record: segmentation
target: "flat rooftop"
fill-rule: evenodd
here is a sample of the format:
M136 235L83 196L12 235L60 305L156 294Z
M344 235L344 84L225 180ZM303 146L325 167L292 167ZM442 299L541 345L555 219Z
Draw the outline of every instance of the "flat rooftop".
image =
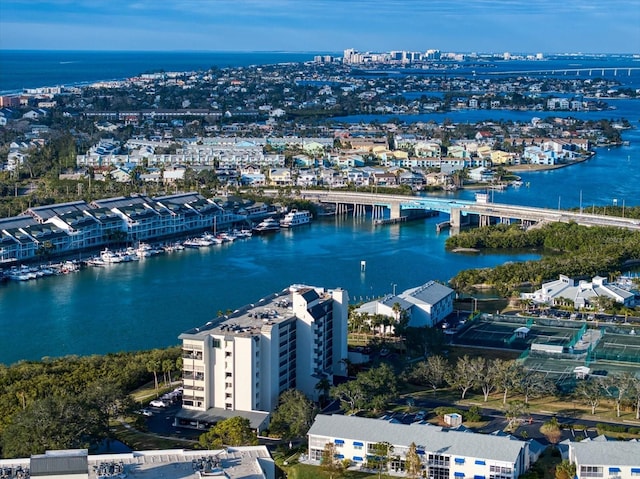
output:
M304 293L306 291L319 293L320 298L324 295L325 289L301 285L295 285L261 299L256 302L244 306L227 315L218 317L202 326L186 331L179 336L180 339L205 336L211 334L243 336L259 335L263 327L284 322L294 316L292 305L294 291Z
M131 453L96 455L88 455L88 479L98 479L98 477L117 477L123 471L127 478L148 479L200 479L204 477L239 479L262 479L274 477L273 462L269 453L265 446L253 446L212 450L191 451L181 450L136 451ZM20 465L23 469L29 467L30 459L14 459L12 460L0 460L0 467L8 467L14 469ZM201 474L202 470L211 474ZM112 471L110 476L108 471Z

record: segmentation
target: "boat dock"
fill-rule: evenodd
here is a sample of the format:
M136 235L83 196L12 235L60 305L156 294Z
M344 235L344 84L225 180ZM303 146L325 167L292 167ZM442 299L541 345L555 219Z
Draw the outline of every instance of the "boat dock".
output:
M443 229L447 229L451 227L451 225L450 221L445 221L436 224L436 230L439 234Z
M400 216L402 217L394 218L383 218L375 219L374 221L374 226L385 225L395 224L399 223L406 222L408 218L407 216Z

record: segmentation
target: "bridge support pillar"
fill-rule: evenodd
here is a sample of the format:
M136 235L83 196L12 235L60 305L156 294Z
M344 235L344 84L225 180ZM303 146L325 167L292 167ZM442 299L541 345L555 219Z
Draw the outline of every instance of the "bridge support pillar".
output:
M400 212L401 208L399 203L392 203L390 206L390 218L392 219L396 219L401 217Z
M450 224L452 228L456 228L459 229L461 225L461 210L458 208L453 208L451 209L450 218Z

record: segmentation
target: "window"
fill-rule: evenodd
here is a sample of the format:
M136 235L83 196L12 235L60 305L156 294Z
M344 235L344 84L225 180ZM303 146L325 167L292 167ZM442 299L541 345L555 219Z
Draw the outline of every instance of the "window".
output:
M455 458L455 464L463 464L465 463L465 459L463 458Z
M603 467L595 466L581 466L580 469L580 477L603 477Z
M230 372L226 372L225 375L226 378L230 378L232 377L232 373Z
M214 338L212 343L214 348L219 348L221 347L221 343L220 339Z
M634 477L640 477L640 468L631 468L631 476Z

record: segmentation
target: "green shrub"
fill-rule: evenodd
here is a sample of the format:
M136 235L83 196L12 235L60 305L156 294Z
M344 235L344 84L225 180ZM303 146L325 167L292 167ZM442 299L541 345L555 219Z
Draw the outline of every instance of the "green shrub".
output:
M609 424L603 423L599 423L595 425L599 432L600 431L614 432L619 433L623 433L627 431L627 427L622 425Z
M445 416L443 415L456 413L464 416L463 411L455 407L447 406L440 406L442 407L438 407L433 410L436 415L440 417L444 417Z
M465 418L467 422L478 422L482 420L481 410L479 406L473 406L470 407L467 413L462 416L466 416L466 418Z

